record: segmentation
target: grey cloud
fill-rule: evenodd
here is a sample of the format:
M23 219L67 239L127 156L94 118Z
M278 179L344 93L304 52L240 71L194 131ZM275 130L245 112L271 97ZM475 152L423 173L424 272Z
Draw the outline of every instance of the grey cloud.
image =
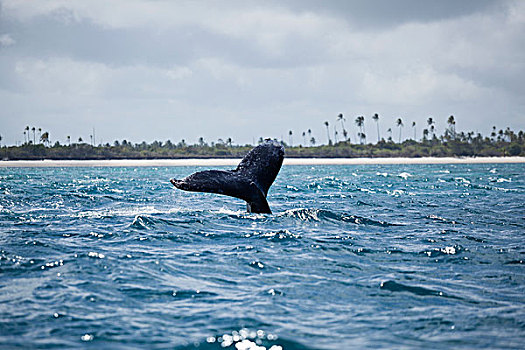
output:
M358 28L365 28L369 30L376 30L411 22L423 22L445 20L492 10L502 10L506 9L505 2L498 0L448 0L432 1L410 0L371 0L365 1L353 0L320 1L312 0L290 0L286 1L274 1L273 4L279 4L294 11L304 11L325 13L345 19Z
M230 136L239 142L252 142L252 137L267 136L279 137L292 128L296 134L311 127L319 141L324 141L323 120L334 121L337 114L343 111L350 124L356 115L380 113L383 133L398 115L421 126L430 114L438 120L451 114L458 115L458 131L463 126L486 132L499 112L506 111L500 121L514 127L522 127L524 80L523 5L517 6L517 16L509 19L510 5L521 3L486 1L404 1L343 1L339 2L295 1L265 3L253 2L215 4L187 10L184 17L171 21L169 14L158 12L178 10L172 2L133 2L122 16L112 7L102 6L103 2L93 3L94 8L75 8L75 15L41 11L35 16L15 16L16 11L0 12L0 35L7 34L15 43L1 47L0 64L0 129L19 135L20 124L43 124L56 135L79 134L95 125L104 140L127 138L133 141L184 138L192 142L202 135L208 140ZM147 4L151 21L145 21L139 11Z
M195 25L184 25L162 30L155 30L155 28L104 28L87 20L65 23L52 17L39 17L28 23L8 19L4 25L19 38L17 45L10 48L11 52L26 57L39 57L64 56L82 60L93 61L108 64L113 66L142 64L166 67L176 64L184 65L201 58L216 57L233 62L241 66L282 68L321 63L327 57L322 42L316 42L314 37L296 36L288 38L284 45L284 51L277 55L262 48L249 38L228 35Z
M0 47L5 47L13 45L15 42L15 40L8 34L1 34L0 37Z

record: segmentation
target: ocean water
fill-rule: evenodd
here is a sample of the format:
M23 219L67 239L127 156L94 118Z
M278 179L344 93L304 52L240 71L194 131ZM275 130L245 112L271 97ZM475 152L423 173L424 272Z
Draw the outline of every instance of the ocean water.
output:
M177 191L169 182L170 177L181 178L202 168L190 167L130 168L0 168L0 348L217 349L364 349L369 348L430 349L524 348L525 335L525 164L487 164L483 165L284 166L270 191L268 199L274 215L246 214L244 201L224 196Z

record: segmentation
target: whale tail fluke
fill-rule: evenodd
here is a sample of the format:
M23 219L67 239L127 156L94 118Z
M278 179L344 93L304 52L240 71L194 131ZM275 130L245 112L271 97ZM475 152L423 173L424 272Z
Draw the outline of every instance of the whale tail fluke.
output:
M284 157L284 147L275 141L266 141L251 150L242 160L236 169L228 171L212 170L197 172L181 180L172 179L171 182L174 186L182 190L200 192L205 192L221 194L242 199L247 202L247 208L249 212L258 213L271 213L266 197L269 189L276 177L282 165Z

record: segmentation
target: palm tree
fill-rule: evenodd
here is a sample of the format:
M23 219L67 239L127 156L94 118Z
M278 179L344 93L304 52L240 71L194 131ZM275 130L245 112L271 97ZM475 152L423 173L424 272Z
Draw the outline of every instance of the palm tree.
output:
M310 142L313 147L316 143L316 141L314 137L311 137Z
M432 117L430 117L427 119L427 123L430 128L430 129L432 133L434 138L434 121Z
M512 130L511 131L509 127L508 126L504 132L504 136L505 135L507 141L509 142L513 141L513 134L514 134Z
M429 132L429 131L428 129L424 129L423 132L423 140L427 140Z
M24 134L27 135L27 143L29 143L29 132L30 128L31 127L27 126L26 125ZM25 139L24 137L24 141L25 143Z
M44 145L49 143L49 134L48 132L44 132L42 135L41 133L40 140Z
M404 125L401 118L398 118L396 122L396 126L399 127L399 143L401 143L401 140L402 128Z
M35 127L31 127L33 128L31 129L33 133L33 144L36 144L36 140L35 133L36 129Z
M414 141L415 141L417 137L416 136L416 122L414 121L413 120L412 125L414 132Z
M38 128L39 136L39 141L40 143L42 133L42 129L40 128Z
M358 134L359 139L361 144L363 143L364 135L363 131L364 123L364 116L358 116L355 120L356 125L359 127L360 131ZM366 140L365 141L366 143Z
M326 126L327 132L328 144L330 145L332 143L330 138L329 131L329 122L327 121L325 121L324 124Z
M306 146L306 132L303 131L302 133L303 141L303 145Z
M502 141L503 139L503 135L504 133L502 129L500 129L498 133L498 141Z
M67 136L68 146L72 145L71 144L71 136Z
M360 135L360 125L361 123L359 115L354 121L357 126L358 126L357 139L359 139L361 142Z
M455 139L456 135L455 129L455 125L456 123L453 115L452 115L448 118L447 122L449 125L450 131L454 139Z
M338 142L338 137L337 139L338 133L338 132L335 126L334 127L334 136L335 144L339 143Z
M290 146L293 146L293 141L292 137L293 133L292 130L289 130L289 136Z
M389 141L392 141L392 129L390 128L389 127L387 131L389 134Z
M0 134L0 149L1 147L2 136Z
M227 145L231 148L232 146L232 141L233 141L231 137L228 137L226 141Z
M372 119L376 122L378 138L378 144L380 140L380 134L378 122L379 118L379 116L376 112L372 117Z
M23 133L24 135L24 143L26 143L26 133L25 129Z
M467 139L468 143L471 143L473 139L474 133L475 132L468 132L467 135Z
M82 137L79 137L78 139L78 143L82 143L83 141Z
M345 137L345 141L348 141L347 137L348 133L346 131L344 124L345 119L342 113L340 113L337 118L341 123L344 137Z
M363 139L365 144L366 144L366 134L364 132L360 132L359 134L360 142L363 143Z

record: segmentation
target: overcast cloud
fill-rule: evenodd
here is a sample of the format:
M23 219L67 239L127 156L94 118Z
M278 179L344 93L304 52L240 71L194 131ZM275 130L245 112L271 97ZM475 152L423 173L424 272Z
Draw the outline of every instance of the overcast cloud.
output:
M416 121L419 138L428 116L437 120L437 132L442 133L449 115L456 116L458 130L473 130L488 134L491 127L525 129L525 1L464 0L460 1L379 0L375 1L194 1L96 0L72 1L60 0L41 1L3 0L0 5L0 131L5 143L12 144L23 139L23 129L27 125L49 131L52 141L65 142L67 136L87 140L94 126L98 143L126 139L134 142L164 140L195 142L202 136L208 141L231 137L235 143L250 143L260 137L288 138L288 131L293 130L295 143L302 141L301 133L310 128L319 143L326 143L325 119L334 127L338 113L344 113L353 140L357 131L352 121L359 115L364 115L369 141L378 138L370 115L379 113L382 137L400 116L405 123L404 137L413 137L411 122Z

